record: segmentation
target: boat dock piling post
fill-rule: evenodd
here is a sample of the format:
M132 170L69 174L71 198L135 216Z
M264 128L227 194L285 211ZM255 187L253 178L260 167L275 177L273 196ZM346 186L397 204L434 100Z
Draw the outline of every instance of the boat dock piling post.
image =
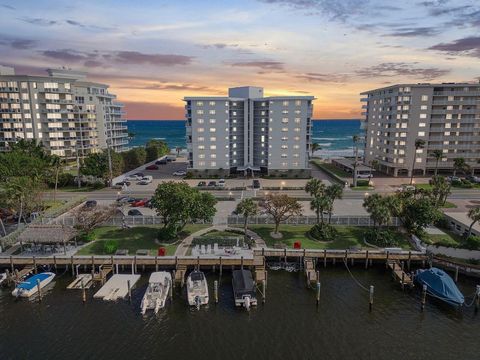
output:
M119 267L118 263L115 264L116 268L116 274L120 273L119 272Z
M316 286L316 305L318 306L320 301L321 285L320 281L317 281Z
M411 252L410 250L408 254L407 267L408 271L410 271L411 259Z
M425 307L427 291L427 285L424 284L422 288L422 292L421 305L421 310L423 311Z
M158 272L158 256L155 256L155 271Z
M33 256L33 263L34 273L37 274L37 271L36 258L37 257Z
M196 270L199 271L200 269L200 256L197 256L197 263Z
M127 280L127 284L128 292L129 301L131 302L131 284L130 280Z
M320 271L316 271L316 280L317 282L320 281Z
M369 311L372 311L374 298L374 286L372 285L370 285L369 294Z
M85 305L86 302L86 293L84 281L82 278L81 282L82 296L82 300Z
M73 257L72 255L70 259L71 266L71 270L72 276L75 276L74 262Z
M54 264L55 273L57 273L57 265L56 256L55 255L53 256Z
M131 265L131 273L132 275L135 274L135 261L133 261Z
M369 256L369 252L370 251L366 250L365 266L365 269L368 269Z
M10 257L10 263L12 275L14 273L14 269L13 258L11 254Z
M454 280L456 284L458 281L459 266L457 265L455 268L455 273Z
M41 290L40 279L37 279L36 282L38 291L39 299L40 303L42 300L42 294Z
M241 257L241 270L243 270L244 263L244 259L242 255Z
M262 301L264 305L266 301L266 279L263 279L262 282Z
M220 255L219 260L219 275L221 279L222 273L222 258Z
M173 282L169 288L169 296L172 301L173 298ZM174 276L173 279L175 279Z
M218 302L218 280L215 280L214 283L214 298L216 305Z
M389 251L387 251L386 256L386 263L385 261L386 268L388 268L389 256Z
M475 313L477 313L480 307L480 285L478 285L476 286L476 290L475 307Z
M401 282L401 286L403 291L404 290L405 280L404 282L405 272L402 271Z

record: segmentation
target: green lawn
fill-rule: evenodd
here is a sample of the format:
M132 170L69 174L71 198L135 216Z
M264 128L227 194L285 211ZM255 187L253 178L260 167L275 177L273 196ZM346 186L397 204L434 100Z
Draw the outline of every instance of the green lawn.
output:
M444 205L443 204L442 208L457 208L457 204L456 206L454 203L446 201Z
M77 255L105 255L104 245L106 241L113 240L117 243L117 249L129 249L129 254L134 255L138 249L146 249L150 251L150 255L156 255L157 251L159 247L165 247L167 251L167 255L173 255L178 245L179 244L166 244L160 245L155 242L160 226L144 226L134 227L127 229L122 229L117 227L107 226L94 229L95 241L81 249ZM196 224L191 224L186 226L180 235L181 240L192 233L212 225Z
M270 232L274 230L274 225L250 225L249 228L257 233L264 239L268 246L272 247L277 243L282 243L291 249L295 241L301 241L302 248L315 249L347 249L354 246L366 248L363 242L363 234L367 227L347 226L335 226L338 232L336 239L332 241L325 242L314 240L308 237L307 234L311 227L310 225L280 225L279 231L283 234L283 239L275 239L270 236ZM410 249L410 245L404 235L396 232L402 248Z
M233 232L225 231L212 230L207 233L203 234L201 237L211 238L216 237L222 238L225 237L239 237L243 236L242 234L238 234Z
M434 245L436 244L439 245L443 245L458 246L462 241L462 237L450 231L445 229L440 229L446 234L426 234L422 236L422 240L426 243Z
M368 186L357 186L355 187L351 187L352 190L357 191L365 191L374 190L374 187Z

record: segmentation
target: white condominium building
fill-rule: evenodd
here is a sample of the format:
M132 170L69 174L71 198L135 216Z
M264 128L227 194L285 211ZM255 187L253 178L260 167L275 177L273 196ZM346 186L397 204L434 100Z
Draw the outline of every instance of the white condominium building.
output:
M263 97L263 88L246 86L248 87L229 88L229 97L185 97L187 144L189 159L188 170L195 173L244 174L255 172L272 175L293 175L305 176L310 173L309 156L311 141L311 120L314 96L291 96Z
M123 116L123 105L115 101L116 96L108 92L108 85L85 81L85 73L62 69L47 69L48 76L15 75L13 68L0 67L0 151L8 150L10 145L21 139L34 139L40 141L49 153L68 158L82 157L90 153L99 151L108 147L115 151L120 152L128 149L128 137L126 121Z
M367 96L362 99L365 118L362 127L366 131L365 162L370 165L373 160L377 160L381 170L396 177L410 175L413 163L416 174L431 174L438 168L439 173L450 173L454 167L454 159L463 157L473 172L478 172L480 168L480 83L443 83L441 84L411 84L395 85L365 92L360 95ZM416 149L415 144L417 139L424 140L425 146ZM441 157L437 160L435 153L442 151Z

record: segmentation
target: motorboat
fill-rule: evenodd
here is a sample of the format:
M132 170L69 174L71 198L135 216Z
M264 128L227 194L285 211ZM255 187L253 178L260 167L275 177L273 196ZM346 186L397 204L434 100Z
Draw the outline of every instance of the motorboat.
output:
M206 305L209 301L209 297L208 286L207 281L203 272L195 270L188 275L187 282L187 296L188 302L190 306L196 306L198 310L201 305Z
M464 296L460 291L451 277L444 271L437 268L433 267L429 269L423 269L417 270L414 277L414 281L421 285L426 285L427 294L442 301L454 306L461 306L465 303Z
M153 272L150 276L148 286L141 303L141 311L142 315L146 313L147 310L153 310L156 314L159 310L165 306L167 297L169 293L172 282L171 274L168 272L163 271L159 272Z
M5 273L0 273L0 287L7 279L7 274Z
M232 274L232 283L234 295L235 305L238 306L242 306L249 310L251 306L257 306L256 290L255 285L251 271L247 270L234 270Z
M34 275L19 283L16 287L12 292L12 295L16 297L30 297L38 292L39 285L41 289L51 283L55 276L55 274L51 272L43 272L38 274Z

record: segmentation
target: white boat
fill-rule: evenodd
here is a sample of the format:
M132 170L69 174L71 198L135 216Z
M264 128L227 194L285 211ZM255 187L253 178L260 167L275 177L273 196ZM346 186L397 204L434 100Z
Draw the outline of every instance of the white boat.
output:
M166 300L172 285L172 281L171 274L168 272L161 271L163 272L153 272L150 277L148 286L141 303L141 310L142 316L148 310L154 309L155 315L159 310L165 306Z
M7 280L7 274L5 273L1 273L0 276L0 285Z
M49 284L55 278L55 274L51 272L44 272L34 275L23 281L19 283L16 287L12 292L12 295L16 297L30 297L38 292L38 280L40 283L40 288L43 288Z
M232 282L235 304L237 306L242 306L249 310L251 306L256 306L257 302L255 286L252 275L251 271L247 270L234 270L232 274Z
M208 304L209 300L208 284L203 272L199 271L194 271L189 274L187 281L187 294L188 302L190 306L196 306L198 310L201 305L205 305Z

